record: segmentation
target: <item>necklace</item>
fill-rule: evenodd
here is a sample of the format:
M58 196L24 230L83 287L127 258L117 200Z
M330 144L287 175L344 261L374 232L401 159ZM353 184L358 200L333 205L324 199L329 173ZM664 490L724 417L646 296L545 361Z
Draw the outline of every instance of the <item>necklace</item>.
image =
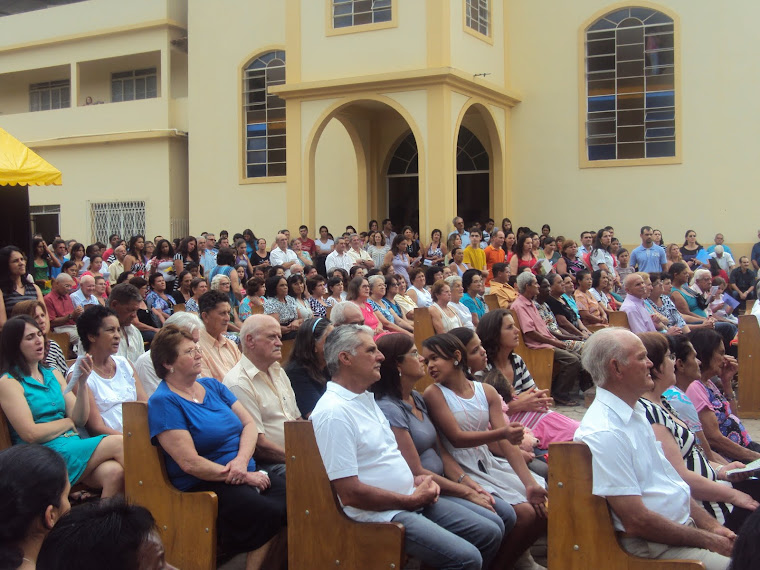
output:
M188 391L177 387L176 386L172 386L173 389L186 395L189 395L194 403L200 403L196 396L195 397L194 388L192 391Z

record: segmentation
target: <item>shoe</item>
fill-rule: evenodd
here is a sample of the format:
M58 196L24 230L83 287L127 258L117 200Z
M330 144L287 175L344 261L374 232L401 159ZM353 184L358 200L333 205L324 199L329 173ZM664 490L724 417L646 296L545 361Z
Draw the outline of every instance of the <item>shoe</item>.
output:
M570 399L565 399L554 396L553 398L556 405L560 406L569 407L574 407L579 405L577 401Z
M520 556L513 566L513 570L548 570L544 567L536 563L531 554L530 551L527 551Z

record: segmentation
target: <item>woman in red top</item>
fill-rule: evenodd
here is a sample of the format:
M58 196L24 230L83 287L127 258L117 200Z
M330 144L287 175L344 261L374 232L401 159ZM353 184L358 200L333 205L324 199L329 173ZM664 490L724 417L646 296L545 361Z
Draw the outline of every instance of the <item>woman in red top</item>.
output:
M509 262L511 273L513 275L517 275L524 270L523 268L528 267L534 272L537 261L537 257L533 250L533 241L530 234L526 233L521 235L516 244L515 249L515 254Z

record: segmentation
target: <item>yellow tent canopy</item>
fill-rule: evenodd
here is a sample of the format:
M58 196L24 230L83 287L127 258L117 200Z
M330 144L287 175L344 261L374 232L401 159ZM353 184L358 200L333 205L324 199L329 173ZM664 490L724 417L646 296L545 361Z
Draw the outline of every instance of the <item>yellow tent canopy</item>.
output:
M62 185L62 180L61 172L0 127L0 185Z

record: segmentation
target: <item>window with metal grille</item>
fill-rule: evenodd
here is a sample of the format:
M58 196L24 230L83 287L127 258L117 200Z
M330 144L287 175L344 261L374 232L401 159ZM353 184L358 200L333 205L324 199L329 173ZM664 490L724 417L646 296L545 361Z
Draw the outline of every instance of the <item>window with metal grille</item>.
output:
M285 51L272 51L257 57L245 68L243 79L244 131L246 168L245 173L247 178L282 176L286 175L286 116L285 101L278 96L269 93L269 87L285 83Z
M112 91L112 102L119 102L154 98L158 98L157 89L157 67L114 73L111 75Z
M374 23L385 22L390 22L392 18L392 0L332 0L332 7L333 27L335 29Z
M490 35L490 19L489 6L490 0L465 0L466 26L486 36Z
M29 91L29 110L33 112L46 110L66 108L70 107L70 79L31 84Z
M609 13L592 24L586 31L586 92L587 110L586 133L587 155L590 161L671 157L676 155L675 63L674 22L668 15L646 8L630 7Z
M91 227L92 240L107 243L109 235L116 233L128 240L132 235L145 235L145 201L134 201L130 202L90 203Z

